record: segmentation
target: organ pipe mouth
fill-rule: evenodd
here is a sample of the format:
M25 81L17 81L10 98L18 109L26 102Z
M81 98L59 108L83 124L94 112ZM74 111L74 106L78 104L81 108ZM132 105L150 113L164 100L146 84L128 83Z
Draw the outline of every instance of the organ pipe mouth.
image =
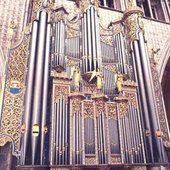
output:
M26 124L23 124L21 128L21 133L23 133L23 135L26 131Z
M44 127L44 133L46 134L48 131L48 129L46 125Z
M35 124L34 123L32 132L33 136L37 137L38 135L39 137L39 125L37 124Z
M170 147L170 141L165 141L164 144L165 147L169 149Z

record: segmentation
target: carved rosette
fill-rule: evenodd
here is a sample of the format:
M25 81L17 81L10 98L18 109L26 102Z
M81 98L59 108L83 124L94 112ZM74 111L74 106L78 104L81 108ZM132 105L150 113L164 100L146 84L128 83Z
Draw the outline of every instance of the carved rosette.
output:
M117 121L118 117L117 116L117 107L115 103L107 103L108 117L108 119L113 119Z
M20 148L20 141L21 125L23 109L24 96L25 92L25 80L27 61L27 56L29 41L29 35L25 35L23 38L22 42L16 47L12 49L11 48L9 63L8 68L8 72L6 85L4 101L1 122L1 127L0 132L1 134L5 134L11 137L11 138L14 142L15 146L14 150L19 152ZM14 81L18 83L18 94L12 93L11 89ZM10 140L4 140L7 141L12 141L8 138ZM0 142L1 144L1 140L2 139L1 137Z
M94 119L94 108L93 101L84 101L84 118L88 118L88 117L92 119Z

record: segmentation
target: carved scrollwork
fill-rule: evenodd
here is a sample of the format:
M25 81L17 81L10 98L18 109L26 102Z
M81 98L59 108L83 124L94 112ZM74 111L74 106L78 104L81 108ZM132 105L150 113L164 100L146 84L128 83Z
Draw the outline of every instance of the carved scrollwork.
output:
M27 56L29 41L29 35L25 35L21 43L18 47L16 47L11 50L9 63L8 70L8 74L6 86L5 96L4 101L4 105L2 113L1 126L0 133L8 135L14 140L15 146L14 150L18 151L20 148L20 136L21 126L23 107L22 109L24 99L25 87L25 78L27 62ZM19 82L19 84L20 84L17 90L19 92L15 93L11 92L11 82L14 82L12 81Z

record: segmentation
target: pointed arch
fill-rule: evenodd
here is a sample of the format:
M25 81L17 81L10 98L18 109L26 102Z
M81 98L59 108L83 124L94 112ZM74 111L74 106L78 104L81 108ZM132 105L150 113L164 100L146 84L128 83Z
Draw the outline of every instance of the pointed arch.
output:
M158 58L160 58L158 66L159 79L161 83L162 82L163 74L169 59L170 55L170 36L169 39L168 39L160 53L160 57Z

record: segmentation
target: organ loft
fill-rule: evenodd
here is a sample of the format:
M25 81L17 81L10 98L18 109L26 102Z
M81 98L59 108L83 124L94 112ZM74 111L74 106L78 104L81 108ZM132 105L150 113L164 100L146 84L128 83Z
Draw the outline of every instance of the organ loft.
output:
M73 170L77 169L86 170L166 170L170 170L170 137L169 126L168 91L168 65L165 70L165 65L169 62L169 52L168 39L164 50L162 44L165 38L169 36L170 24L170 2L166 0L100 0L31 0L28 6L24 30L21 34L19 41L15 43L17 28L17 23L11 19L8 29L7 62L2 91L2 104L0 118L0 169L7 170ZM147 26L152 22L157 24L153 27ZM161 75L163 79L163 90L161 84ZM159 29L165 30L159 33ZM149 39L153 36L152 41Z

